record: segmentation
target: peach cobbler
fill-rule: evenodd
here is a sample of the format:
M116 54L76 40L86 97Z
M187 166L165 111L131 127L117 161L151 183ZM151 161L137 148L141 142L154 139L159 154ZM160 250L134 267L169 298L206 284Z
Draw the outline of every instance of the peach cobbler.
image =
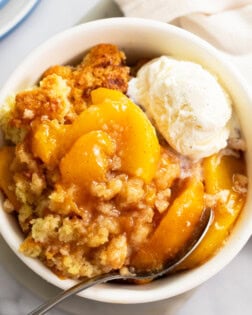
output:
M181 269L191 268L204 262L220 248L229 234L245 202L247 189L246 169L244 155L245 145L228 96L214 77L199 65L165 56L131 66L126 65L126 55L112 44L99 44L91 49L78 65L55 65L46 70L36 85L19 92L8 100L8 105L3 108L1 116L1 126L6 142L0 150L0 187L4 194L4 210L15 215L24 235L24 240L19 249L25 255L39 259L61 278L75 278L88 277L118 269L122 272L161 268L165 262L181 251L200 223L205 207L212 207L214 214L214 219L208 232L201 244L181 265ZM206 97L208 88L213 99ZM134 78L135 68L140 68Z

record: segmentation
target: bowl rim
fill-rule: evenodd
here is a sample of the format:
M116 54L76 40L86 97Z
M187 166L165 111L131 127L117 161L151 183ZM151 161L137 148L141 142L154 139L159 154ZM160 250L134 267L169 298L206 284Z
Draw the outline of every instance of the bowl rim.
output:
M112 303L130 304L152 302L172 297L181 294L194 288L210 278L227 265L238 253L243 247L251 235L252 231L252 219L251 222L247 222L247 228L239 231L239 236L236 240L232 240L234 246L225 253L225 260L219 258L218 254L202 265L182 274L159 280L155 280L155 284L150 284L134 287L138 289L132 290L132 286L124 285L103 284L89 289L79 294L80 296L94 300ZM185 37L196 45L206 51L222 65L228 73L240 82L240 86L247 100L251 103L252 99L252 94L249 89L248 84L238 71L211 45L195 35L175 26L153 20L140 18L110 18L93 21L72 27L51 37L32 51L14 71L0 91L0 101L6 98L6 93L11 88L13 80L18 79L24 69L34 60L39 56L43 54L52 43L55 47L60 43L76 33L95 29L101 29L105 26L126 26L143 27L150 29L161 30L168 33L171 32L181 37ZM46 273L40 266L38 261L23 255L18 252L18 239L17 235L8 234L9 230L5 226L1 224L0 231L3 237L15 254L31 269L45 280L58 287L65 289L77 282L70 280L60 280L48 270ZM0 211L0 221L7 223L3 211ZM169 283L175 278L176 283L172 286L173 290L168 290ZM252 204L251 196L245 206L250 203Z

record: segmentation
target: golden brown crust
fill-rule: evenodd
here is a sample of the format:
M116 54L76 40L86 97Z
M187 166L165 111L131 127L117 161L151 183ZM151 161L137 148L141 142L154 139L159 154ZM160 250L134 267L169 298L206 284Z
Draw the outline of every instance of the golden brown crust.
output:
M40 86L17 94L15 102L16 103L14 116L11 122L15 126L19 127L29 125L32 120L39 119L56 119L62 123L68 123L73 121L77 115L85 109L90 102L90 95L91 91L99 87L104 87L117 90L126 93L130 77L129 72L129 67L125 66L126 59L125 54L115 46L110 44L99 44L91 49L83 59L82 63L76 67L55 65L46 70L42 76Z
M87 66L100 67L104 68L110 65L117 66L121 66L125 65L126 61L126 57L124 53L125 52L120 51L117 46L110 44L99 44L95 46L94 46L84 58L80 66Z
M126 55L114 45L110 44L100 44L95 46L85 55L81 64L76 67L62 66L57 65L51 67L43 73L43 78L52 74L56 74L67 80L68 84L71 88L70 96L70 100L74 107L77 114L84 110L90 102L90 95L91 91L99 87L104 87L121 91L121 92L126 93L128 86L128 82L130 78L130 68L126 64Z
M72 72L73 68L69 66L53 65L55 66L53 66L49 68L43 73L42 78L42 79L48 76L48 75L55 74L62 77L64 79L70 81L72 78Z
M85 56L82 62L76 69L73 73L74 80L75 82L75 86L83 91L83 96L86 101L89 102L90 92L94 89L99 87L103 87L118 90L124 93L126 93L128 87L129 75L129 68L125 64L126 58L124 53L119 50L116 46L109 44L99 44L91 49L89 53Z
M61 123L71 121L74 116L74 110L72 105L69 100L70 88L67 83L61 76L54 74L50 74L41 81L39 86L34 88L30 90L26 90L18 93L15 99L15 108L14 115L12 122L16 126L29 126L30 122L39 119L50 119L48 120L57 119Z

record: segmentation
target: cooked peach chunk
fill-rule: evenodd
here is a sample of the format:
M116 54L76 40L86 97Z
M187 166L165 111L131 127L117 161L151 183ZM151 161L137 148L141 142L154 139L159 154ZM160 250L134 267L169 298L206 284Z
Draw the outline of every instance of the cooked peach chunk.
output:
M68 147L78 138L82 135L92 130L101 130L105 131L115 139L117 144L117 153L120 158L122 163L121 170L130 175L139 177L143 179L147 182L151 181L156 171L158 162L160 157L160 146L154 129L147 117L138 106L131 102L128 98L118 91L114 91L103 88L93 91L92 96L95 102L101 102L100 104L91 106L78 117L73 124L68 137L66 146Z
M204 190L202 182L192 178L193 179L188 180L185 187L167 211L165 215L151 237L137 252L133 257L131 264L140 270L142 270L157 268L162 268L163 263L175 257L177 253L181 251L187 244L187 243L191 238L200 221L204 208L204 200L203 198Z
M239 214L245 202L245 194L235 188L235 180L236 176L245 176L245 163L243 158L237 158L233 156L225 156L221 157L216 154L205 159L203 163L206 191L207 193L219 196L216 207L214 207L214 221L202 242L199 246L188 258L181 266L180 268L191 268L206 261L217 249L219 249L229 234L231 229Z
M0 149L0 187L4 192L9 200L15 208L15 210L18 210L20 205L16 198L15 193L14 191L10 189L10 186L13 185L13 175L10 169L10 166L13 160L15 152L15 148L13 147L5 146Z
M246 175L245 162L243 158L237 158L232 155L219 157L217 154L205 159L203 163L204 173L206 188L206 192L210 194L215 194L222 190L228 189L232 192L235 185L234 180L234 174L241 174Z
M92 131L85 134L78 139L71 148L69 152L63 157L60 163L60 170L64 181L71 183L74 183L80 186L86 186L92 182L90 181L106 181L106 174L109 169L110 161L111 158L115 152L115 143L108 134L102 131Z
M105 88L100 88L96 89L91 92L91 96L92 104L96 105L99 104L103 103L107 101L109 102L114 101L119 101L127 103L129 100L129 98L117 90L113 90Z
M61 125L55 120L49 121L49 120L34 126L33 128L32 143L31 142L32 147L32 151L35 157L39 157L45 164L49 165L54 165L58 162L63 144L64 138L69 128L69 125Z

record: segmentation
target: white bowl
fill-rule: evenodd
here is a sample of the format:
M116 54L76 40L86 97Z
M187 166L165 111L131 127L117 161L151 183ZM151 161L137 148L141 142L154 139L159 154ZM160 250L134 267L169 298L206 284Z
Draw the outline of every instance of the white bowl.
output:
M218 77L232 97L242 128L243 133L247 143L247 150L246 157L248 169L249 183L252 183L252 141L248 141L252 135L252 125L250 121L252 116L252 98L245 83L235 70L220 55L213 47L197 37L176 27L150 20L131 18L111 18L113 19L100 20L77 26L61 33L46 42L31 53L14 72L0 92L0 104L3 104L7 96L32 85L36 82L45 69L54 64L67 64L79 59L91 47L98 43L114 43L124 50L131 60L141 57L153 57L165 54L173 55L183 59L195 61L207 68ZM201 266L197 268L143 285L107 284L96 286L79 294L84 297L105 302L116 303L140 303L156 301L175 296L194 288L216 274L236 256L250 237L252 230L252 196L249 188L246 204L227 242L218 254ZM25 264L47 281L63 289L67 288L76 282L71 280L61 280L48 269L38 260L26 257L19 253L18 249L23 237L14 218L0 210L0 228L2 235L11 248Z

